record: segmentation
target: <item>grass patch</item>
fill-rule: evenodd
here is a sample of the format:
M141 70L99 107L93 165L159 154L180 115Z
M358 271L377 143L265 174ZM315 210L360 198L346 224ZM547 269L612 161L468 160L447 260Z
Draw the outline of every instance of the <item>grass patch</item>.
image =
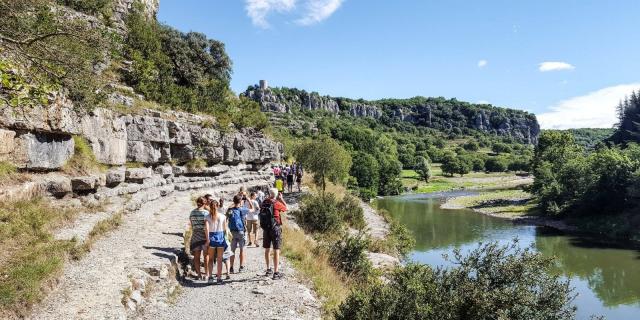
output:
M319 250L315 250L315 243L306 237L303 231L299 230L294 230L285 226L283 230L285 238L283 252L285 256L302 276L313 284L314 291L319 295L323 304L322 310L324 317L331 317L332 314L345 299L350 291L348 280L344 279L331 265L328 256Z
M448 200L447 204L457 207L471 208L484 213L499 215L509 217L528 215L532 215L536 213L536 204L532 199L532 195L522 190L497 190L499 191L483 192L476 195L460 196Z
M65 164L62 168L62 171L71 175L84 175L96 172L101 172L106 170L106 166L98 162L93 152L92 148L89 144L86 139L80 136L75 135L73 136L74 144L74 155Z
M384 218L389 225L389 232L385 238L380 240L372 241L369 246L369 251L385 253L400 258L404 258L415 246L415 238L411 231L407 227L393 219L390 213L386 210L378 209L377 213Z
M47 285L62 268L66 255L75 245L75 241L62 241L53 239L51 231L69 221L78 213L73 209L53 207L49 202L40 198L27 200L7 201L0 202L0 245L3 249L0 255L0 314L24 316L31 306L42 299Z
M125 165L125 167L130 169L137 168L144 168L144 164L140 162L126 162Z
M192 172L198 171L204 169L207 165L206 161L202 159L198 158L194 159L193 159L186 163L186 166L189 171Z
M17 168L12 164L8 162L4 161L0 161L0 179L4 179L17 172Z
M426 193L441 192L462 189L502 189L514 187L522 183L522 180L513 173L496 173L472 172L462 177L457 176L453 177L444 176L441 169L440 164L432 164L432 171L433 176L429 183L425 183L414 170L402 170L401 180L404 187L418 193Z
M73 259L78 260L85 256L91 249L97 240L101 238L111 231L115 230L122 224L124 215L123 211L119 211L109 218L100 221L94 225L93 229L89 233L87 237L83 243L74 247L70 252Z

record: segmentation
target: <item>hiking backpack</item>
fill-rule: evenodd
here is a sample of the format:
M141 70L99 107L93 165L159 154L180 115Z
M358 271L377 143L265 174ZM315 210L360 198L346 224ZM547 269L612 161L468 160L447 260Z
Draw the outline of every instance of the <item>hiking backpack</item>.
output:
M274 213L274 204L272 200L264 200L261 205L259 215L259 219L260 227L266 230L273 229L277 224Z
M230 208L229 211L230 215L229 216L229 229L232 231L244 231L244 224L243 219L240 208Z

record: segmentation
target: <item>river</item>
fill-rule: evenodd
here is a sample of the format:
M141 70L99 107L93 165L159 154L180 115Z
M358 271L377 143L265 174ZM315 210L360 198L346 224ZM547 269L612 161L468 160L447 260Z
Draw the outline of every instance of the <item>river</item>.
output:
M640 250L599 243L591 239L562 233L549 228L527 225L515 224L511 221L479 214L467 209L455 210L440 209L440 205L445 196L456 196L455 192L443 194L415 194L383 198L376 201L377 207L388 210L396 220L406 225L413 233L416 239L416 249L408 256L409 260L436 266L448 266L447 261L441 256L446 253L451 253L454 248L459 248L464 252L477 247L479 242L496 241L506 244L516 237L522 246L532 246L544 255L556 257L557 267L564 276L569 278L577 296L574 302L578 309L577 319L589 319L591 315L602 315L609 319L640 319Z

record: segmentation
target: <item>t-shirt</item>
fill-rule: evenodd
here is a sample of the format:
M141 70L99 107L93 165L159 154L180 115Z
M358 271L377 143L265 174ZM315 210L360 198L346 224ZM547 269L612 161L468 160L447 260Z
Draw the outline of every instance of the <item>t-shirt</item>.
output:
M257 200L249 200L252 201L253 207L254 208L253 210L249 210L249 212L246 219L249 220L254 221L259 219L260 206Z
M277 179L275 182L275 186L277 190L282 191L283 191L284 187L283 185L283 181L281 179Z
M191 211L189 218L192 230L191 242L206 241L205 230L205 222L208 215L209 217L209 212L205 210L197 209Z
M274 203L274 217L279 225L281 225L282 224L281 213L286 211L287 209L286 204L285 206L282 202L270 199L265 199L265 202L270 201Z
M259 203L262 203L263 202L265 197L265 193L262 191L258 191L257 194L257 199Z
M215 218L210 215L207 216L206 223L208 224L209 228L209 232L220 232L224 231L224 226L226 221L226 217L224 214L218 213Z

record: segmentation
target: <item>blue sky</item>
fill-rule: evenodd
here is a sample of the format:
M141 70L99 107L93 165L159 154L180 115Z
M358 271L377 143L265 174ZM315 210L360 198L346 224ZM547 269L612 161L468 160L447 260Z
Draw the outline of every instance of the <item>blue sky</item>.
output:
M419 95L452 97L471 102L489 102L495 105L531 111L538 115L543 127L610 127L614 120L613 110L617 101L632 90L640 88L640 0L597 1L589 0L485 1L375 0L161 0L158 17L160 21L184 31L199 31L224 42L234 64L232 87L237 93L264 78L273 86L297 87L335 96L371 99L390 97L401 98Z

